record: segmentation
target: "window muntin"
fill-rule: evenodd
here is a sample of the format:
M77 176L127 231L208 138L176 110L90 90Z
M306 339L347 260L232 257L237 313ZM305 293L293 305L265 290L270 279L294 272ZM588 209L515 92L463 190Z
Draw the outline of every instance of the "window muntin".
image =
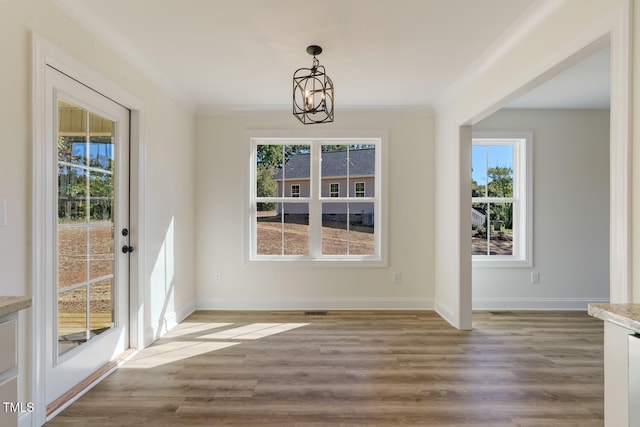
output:
M343 260L382 261L381 228L374 225L374 219L380 219L381 197L375 189L380 187L380 154L381 138L349 140L329 138L297 141L275 138L252 138L252 183L250 233L250 260ZM351 203L350 199L358 197L358 203ZM290 188L289 192L282 193L282 188ZM353 193L348 195L351 186Z
M474 266L531 266L531 229L530 220L531 202L529 169L531 138L529 134L521 137L474 137L472 144L472 178L471 182L472 208L472 250Z

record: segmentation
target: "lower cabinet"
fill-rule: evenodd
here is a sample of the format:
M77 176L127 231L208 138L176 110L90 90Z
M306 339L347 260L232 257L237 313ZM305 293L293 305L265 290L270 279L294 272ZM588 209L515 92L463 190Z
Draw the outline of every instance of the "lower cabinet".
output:
M629 427L640 427L640 405L637 403L640 402L640 335L637 334L633 335L629 335L629 388Z
M17 426L19 408L15 407L18 405L17 398L17 323L15 315L11 315L0 320L0 421L0 426L7 427Z

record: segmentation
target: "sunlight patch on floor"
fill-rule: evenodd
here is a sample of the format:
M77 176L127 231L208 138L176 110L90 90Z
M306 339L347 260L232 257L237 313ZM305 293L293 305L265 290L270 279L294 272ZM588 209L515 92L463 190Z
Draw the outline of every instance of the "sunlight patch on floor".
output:
M190 334L201 333L213 329L217 329L228 326L233 325L233 323L194 323L184 322L179 324L174 328L163 336L165 338L169 338L182 336Z
M228 341L232 340L255 340L309 325L309 323L256 323L212 333L193 337L188 336L232 325L234 323L189 323L185 322L178 325L161 339L178 339L165 342L159 341L144 350L138 355L122 366L122 369L148 369L180 361L233 346L241 343L241 341Z
M226 348L239 344L239 342L205 342L183 341L174 341L152 346L144 350L144 353L135 357L120 368L123 369L149 369L179 361L196 356Z
M227 339L250 340L258 339L304 326L309 325L309 323L256 323L206 335L200 336L199 339Z

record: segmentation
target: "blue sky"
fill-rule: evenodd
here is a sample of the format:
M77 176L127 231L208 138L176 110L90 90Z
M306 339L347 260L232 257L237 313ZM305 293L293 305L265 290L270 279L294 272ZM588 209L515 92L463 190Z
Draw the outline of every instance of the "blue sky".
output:
M90 159L94 165L106 168L109 168L109 159L113 159L114 145L109 143L90 143ZM87 144L84 142L74 142L72 145L72 156L84 159L86 152Z
M502 167L508 167L513 168L513 147L510 145L474 145L472 148L472 179L481 185L486 184L486 169L497 166Z

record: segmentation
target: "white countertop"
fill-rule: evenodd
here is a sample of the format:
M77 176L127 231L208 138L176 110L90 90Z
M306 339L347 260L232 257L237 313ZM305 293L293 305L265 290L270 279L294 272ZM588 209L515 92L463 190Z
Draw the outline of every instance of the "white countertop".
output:
M635 333L640 333L640 304L617 304L597 303L597 304L588 304L588 313L592 316L607 321L634 331Z
M11 314L18 311L32 306L32 298L29 296L0 296L0 317Z

